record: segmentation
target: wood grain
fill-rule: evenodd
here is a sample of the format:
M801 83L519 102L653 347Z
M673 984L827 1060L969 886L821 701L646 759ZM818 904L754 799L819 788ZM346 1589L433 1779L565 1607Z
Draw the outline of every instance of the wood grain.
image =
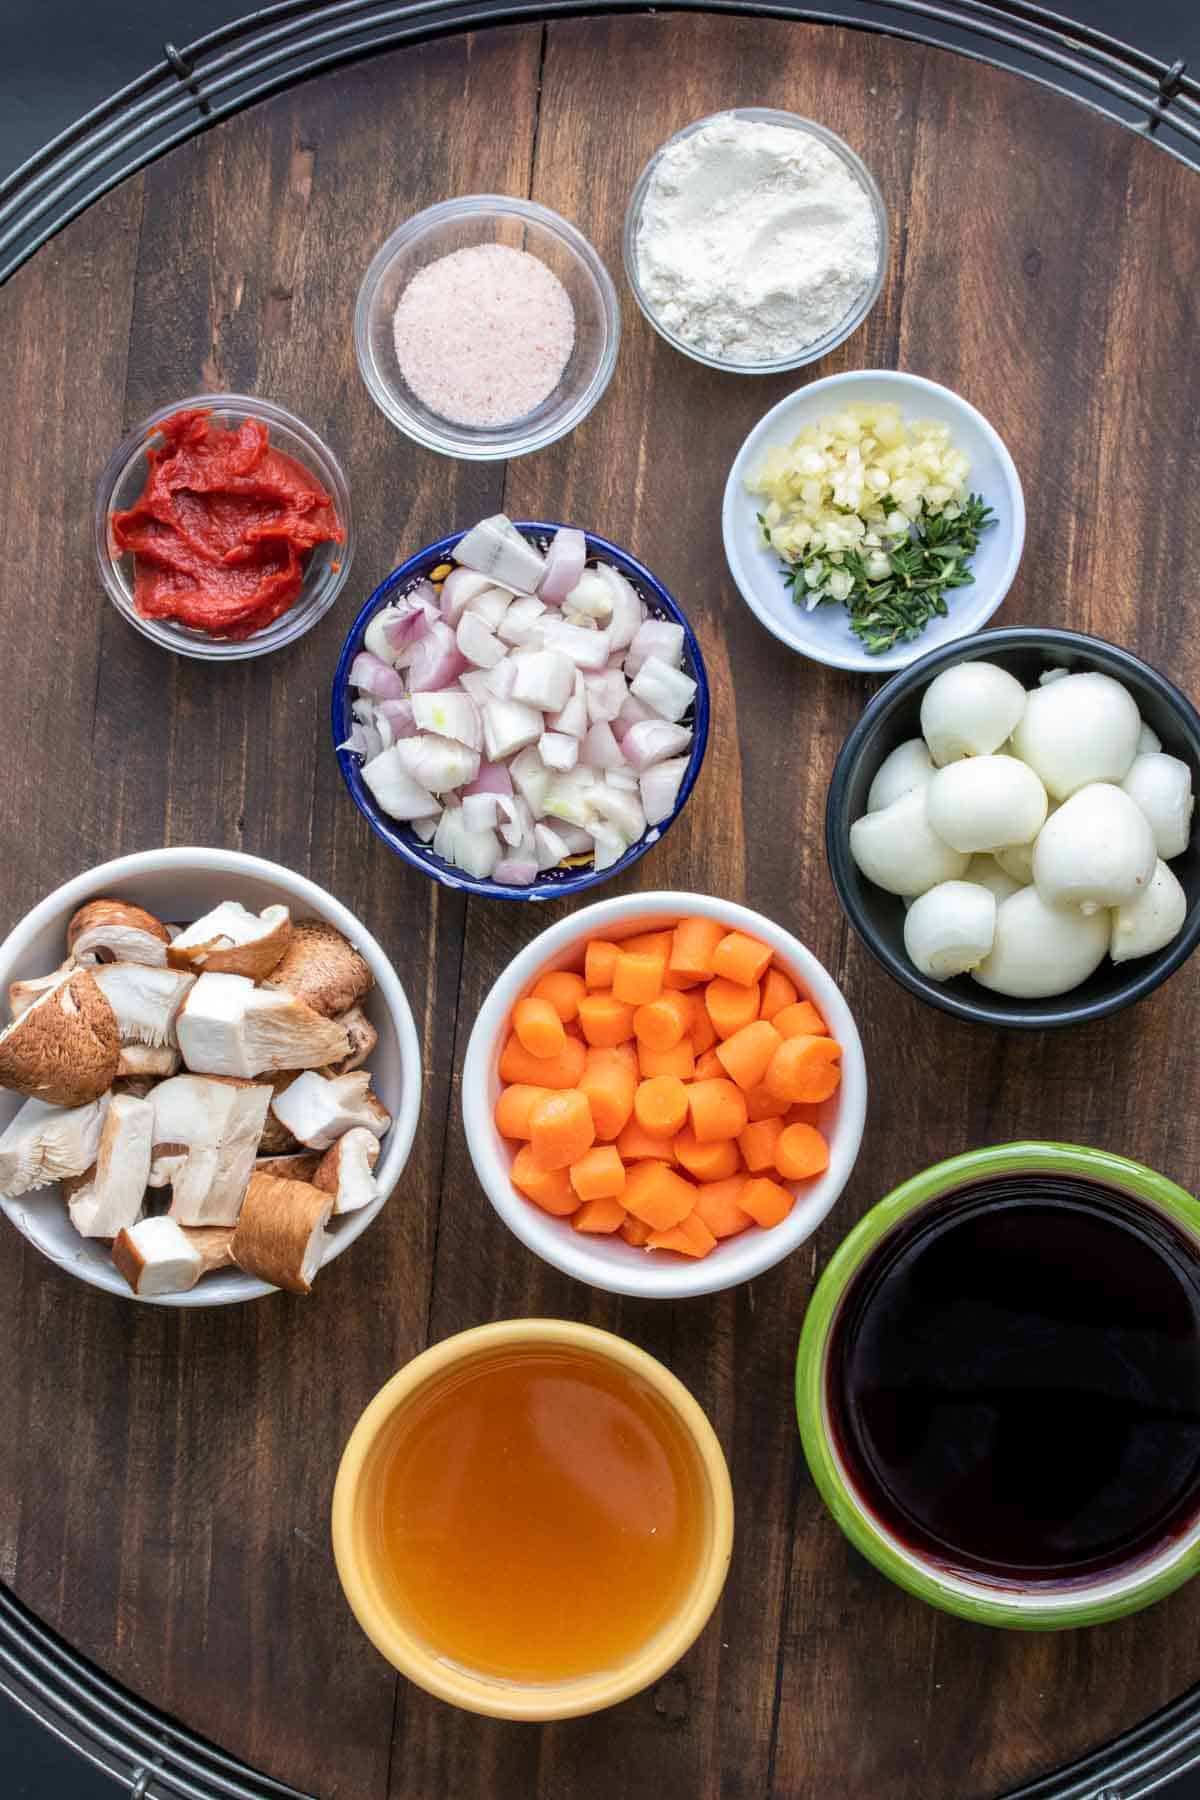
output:
M794 1342L815 1275L848 1225L902 1176L967 1146L1038 1134L1115 1147L1200 1186L1200 1147L1185 1103L1195 1081L1193 972L1120 1019L1054 1038L980 1033L925 1008L888 982L846 931L821 853L824 794L837 749L874 685L794 660L757 626L724 574L718 506L726 468L747 429L794 381L724 378L677 357L622 296L625 336L610 392L574 437L507 470L448 463L398 439L360 387L349 333L364 263L395 222L438 197L486 189L531 194L575 220L618 273L622 214L634 177L657 143L691 118L733 103L769 103L825 120L875 169L892 214L891 275L869 323L815 372L897 364L953 385L991 417L1014 451L1029 498L1028 551L1002 618L1074 625L1130 645L1196 692L1200 669L1188 604L1200 576L1194 285L1200 190L1192 173L1077 105L954 55L860 33L685 15L624 17L500 31L385 57L283 95L157 163L58 237L0 296L9 357L0 369L0 446L9 483L0 578L0 714L9 750L0 921L12 922L55 883L109 854L166 841L241 846L305 869L359 913L395 956L423 1032L427 1101L413 1159L391 1207L303 1304L284 1298L208 1315L144 1312L80 1289L9 1235L0 1272L0 1349L12 1374L0 1399L0 1577L84 1652L195 1728L321 1800L650 1800L664 1790L708 1800L985 1800L1132 1725L1192 1682L1200 1587L1123 1624L1055 1638L988 1632L930 1612L891 1587L851 1551L818 1502L799 1453L790 1400ZM663 1308L594 1293L541 1266L502 1228L476 1185L461 1132L456 1075L477 1007L504 961L561 910L463 903L396 864L356 820L326 747L325 698L338 644L361 599L404 552L503 503L513 515L571 519L611 536L648 561L686 606L704 645L716 707L706 768L684 818L624 885L706 891L755 905L794 930L841 979L864 1032L874 1090L861 1161L834 1216L790 1262L738 1292ZM335 1462L355 1416L389 1372L426 1342L485 1319L534 1313L583 1318L624 1333L668 1362L706 1406L729 1453L740 1515L733 1570L717 1619L658 1688L597 1719L533 1730L459 1715L395 1679L352 1624L333 1573L326 1519ZM355 569L337 613L289 652L224 671L167 659L124 626L97 591L88 540L93 479L120 431L166 399L218 386L256 390L295 408L333 442L347 464L361 533Z

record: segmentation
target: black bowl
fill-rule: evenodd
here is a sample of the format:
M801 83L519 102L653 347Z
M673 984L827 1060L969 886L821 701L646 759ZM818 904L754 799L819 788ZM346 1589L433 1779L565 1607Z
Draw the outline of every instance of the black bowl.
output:
M868 789L883 759L904 740L920 736L919 714L924 691L933 677L948 667L965 660L994 660L1031 688L1047 666L1073 671L1096 670L1119 680L1132 695L1146 724L1161 738L1164 750L1188 764L1195 789L1200 790L1200 713L1170 681L1127 650L1084 634L1052 628L1010 628L985 632L950 642L899 673L872 699L839 754L831 782L826 812L826 849L836 892L857 934L894 979L923 1000L958 1017L990 1025L1037 1029L1079 1024L1110 1014L1148 995L1181 966L1200 941L1200 849L1195 836L1184 854L1170 863L1188 898L1188 912L1179 935L1159 953L1117 965L1106 959L1087 981L1064 995L1039 1000L1005 999L963 976L941 984L922 975L909 960L903 944L904 902L864 879L849 855L850 824L865 812Z

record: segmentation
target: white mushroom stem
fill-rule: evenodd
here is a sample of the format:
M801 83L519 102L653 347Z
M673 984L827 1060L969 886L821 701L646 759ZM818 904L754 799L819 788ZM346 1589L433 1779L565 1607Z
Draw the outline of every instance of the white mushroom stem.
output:
M177 1018L177 1031L184 1062L194 1072L250 1078L269 1071L314 1068L337 1061L350 1053L349 1037L343 1028L286 992L255 988L246 977L207 972L198 979Z
M85 1173L97 1159L104 1115L110 1102L107 1096L96 1102L66 1111L35 1099L27 1100L0 1136L0 1197L12 1198Z
M257 1174L252 1178L231 1247L236 1264L245 1272L289 1292L306 1295L321 1264L327 1240L325 1230L334 1203L331 1195L306 1183Z
M33 977L12 982L8 990L8 1000L11 1017L15 1019L25 1012L34 1001L66 980L77 964L72 960L68 960L58 969L40 977Z
M272 1101L271 1110L297 1141L314 1149L326 1150L346 1133L356 1127L364 1127L378 1138L386 1132L391 1122L390 1115L370 1090L370 1076L362 1070L330 1080L312 1071L302 1074Z
M173 938L166 955L171 968L241 975L257 981L270 974L284 956L291 938L290 910L284 905L269 906L258 916L236 901L224 901Z
M106 960L137 962L159 967L165 966L169 929L154 916L140 907L121 900L102 898L87 903L76 912L68 926L67 935L68 948L76 962L91 963Z
M355 1126L332 1145L321 1160L312 1179L315 1186L334 1195L334 1214L346 1214L373 1203L380 1195L373 1173L380 1151L379 1140L370 1129Z
M200 1275L235 1266L232 1251L233 1227L211 1226L207 1227L185 1227L181 1228L188 1243L199 1255L201 1262Z
M130 1095L114 1095L109 1102L101 1133L96 1162L86 1183L78 1185L68 1201L68 1211L74 1228L84 1237L115 1238L121 1230L134 1224L141 1213L149 1176L154 1118L153 1102Z
M115 962L96 966L92 971L93 978L115 1012L122 1046L138 1044L157 1048L177 1045L175 1019L195 981L195 975L168 968L154 968L132 962Z
M182 1065L179 1050L170 1046L150 1046L140 1043L122 1044L120 1051L116 1079L162 1079L176 1074Z
M190 1290L204 1271L204 1260L201 1253L175 1221L165 1216L144 1218L120 1232L113 1245L112 1260L136 1295L146 1298Z
M160 1084L151 1095L154 1112L154 1158L149 1179L152 1186L166 1172L172 1187L171 1216L182 1225L235 1225L252 1171L271 1095L270 1086L217 1081L184 1074Z

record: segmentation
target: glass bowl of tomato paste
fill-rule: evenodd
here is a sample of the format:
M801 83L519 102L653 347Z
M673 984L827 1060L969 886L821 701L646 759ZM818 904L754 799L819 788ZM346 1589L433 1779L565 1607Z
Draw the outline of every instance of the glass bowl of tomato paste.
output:
M97 493L94 540L101 580L121 615L143 635L178 655L227 662L261 656L301 637L330 609L348 577L354 548L349 489L341 465L329 446L303 421L271 401L237 394L204 394L159 408L121 443L102 474Z

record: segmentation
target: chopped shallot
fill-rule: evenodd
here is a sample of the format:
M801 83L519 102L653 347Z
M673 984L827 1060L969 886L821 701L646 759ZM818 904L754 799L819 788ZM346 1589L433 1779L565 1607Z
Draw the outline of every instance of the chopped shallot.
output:
M687 770L689 758L682 757L655 764L642 775L640 785L642 803L649 826L656 826L668 818L675 806L679 790Z
M470 601L495 586L487 576L461 565L451 570L443 583L441 595L441 615L451 626L456 624Z
M354 659L349 670L349 681L361 693L376 698L404 698L406 689L403 680L396 670L370 652L362 651Z
M493 582L526 594L536 592L544 577L546 565L543 556L524 539L505 515L499 514L481 522L466 533L455 548L454 557L459 564L489 576Z
M584 573L587 557L586 535L578 529L562 527L555 533L546 555L544 572L538 586L538 595L547 605L561 605L576 587Z
M512 857L497 863L492 873L494 880L505 885L524 887L532 885L539 871L537 862L531 858Z
M643 622L634 635L626 662L626 672L632 682L650 656L655 658L676 670L681 666L684 642L683 626L673 622L650 618Z
M432 622L413 647L408 665L409 692L434 691L451 686L464 671L465 663L456 645L454 633L444 621L439 619Z

